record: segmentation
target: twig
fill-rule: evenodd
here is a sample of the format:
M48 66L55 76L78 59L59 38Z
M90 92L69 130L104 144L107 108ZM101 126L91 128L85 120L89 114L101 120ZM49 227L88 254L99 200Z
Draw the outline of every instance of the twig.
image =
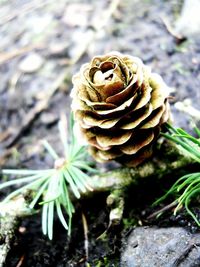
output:
M0 132L0 143L7 139L7 137L8 139L11 134L11 128L7 128L9 129L4 130L6 131Z
M6 148L9 148L15 144L23 133L24 131L28 129L31 124L32 124L35 119L41 112L47 108L47 101L45 100L43 101L39 101L34 108L30 110L26 116L22 119L22 125L17 129L15 133L6 145Z
M151 219L155 217L163 212L168 210L174 207L178 204L178 201L176 200L171 203L162 208L157 211L156 211L147 217L147 220Z
M0 53L0 65L5 63L10 60L14 58L22 55L35 49L43 49L44 47L44 45L42 44L33 44L35 45L31 45L23 47L20 48L10 52L4 52Z
M170 35L174 38L175 38L176 42L179 43L180 43L186 40L187 39L183 36L182 36L175 31L170 24L166 17L161 17L161 19L163 23L166 28L166 29Z
M89 248L88 233L88 226L86 218L83 212L82 215L82 219L84 234L84 241L85 253L85 257L86 261L88 261L89 255L89 251L88 246Z
M66 72L63 72L55 81L49 91L48 94L45 99L38 102L35 107L31 109L25 117L25 118L22 119L22 125L17 129L15 133L6 145L6 148L9 148L15 144L24 132L25 130L29 129L31 125L36 118L36 117L40 115L41 112L47 109L50 101L52 97L61 85L63 82L66 76Z
M22 255L16 267L21 267L23 264L25 259L25 255Z
M22 16L34 11L34 10L42 7L50 2L49 0L45 1L38 1L38 3L32 2L25 4L23 7L19 9L15 9L14 12L11 13L1 18L0 25L4 25L4 24L9 22L9 21L18 17L18 16Z
M23 76L23 73L20 71L16 71L12 77L11 76L10 83L10 87L9 89L11 93L12 91L12 93L16 91L17 87L18 84L20 80Z

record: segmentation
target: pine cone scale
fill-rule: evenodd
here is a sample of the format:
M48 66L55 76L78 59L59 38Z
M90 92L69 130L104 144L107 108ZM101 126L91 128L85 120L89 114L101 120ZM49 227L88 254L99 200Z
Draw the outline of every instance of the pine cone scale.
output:
M152 129L144 131L139 130L136 134L133 135L134 137L126 143L124 145L120 146L120 149L124 154L133 155L139 151L141 149L150 144L154 137L154 133ZM135 139L137 139L137 142L135 142Z
M149 117L152 112L152 106L150 103L148 106L137 110L135 110L129 115L129 119L127 123L125 117L125 121L120 128L122 129L129 130L130 130L135 128L147 118Z

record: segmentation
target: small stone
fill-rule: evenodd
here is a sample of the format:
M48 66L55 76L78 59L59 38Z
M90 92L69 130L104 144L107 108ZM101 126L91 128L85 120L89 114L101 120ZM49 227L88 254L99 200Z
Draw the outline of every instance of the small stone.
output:
M36 53L32 53L27 56L20 62L19 66L19 70L23 72L24 73L33 73L39 70L43 64L44 63L44 59L38 54Z
M53 57L60 58L64 58L68 57L68 52L69 44L65 42L64 43L62 42L57 43L59 42L55 43L54 43L50 45L49 50L50 56Z
M42 123L42 124L49 125L54 123L57 122L58 118L59 117L55 114L49 112L46 112L42 113L42 114L40 119Z
M24 233L26 232L26 227L20 226L18 230L19 232L23 234Z
M200 251L200 234L192 234L188 232L183 228L179 227L162 228L148 227L138 227L132 231L127 240L125 240L125 247L122 253L121 258L121 266L126 267L169 267L176 266L183 267L200 266L200 257L199 259Z

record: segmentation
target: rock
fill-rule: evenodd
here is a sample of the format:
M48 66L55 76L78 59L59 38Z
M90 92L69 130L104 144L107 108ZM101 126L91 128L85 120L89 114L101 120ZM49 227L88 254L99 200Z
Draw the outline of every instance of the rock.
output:
M40 69L43 64L44 60L39 54L35 53L32 53L27 56L20 62L19 67L20 71L22 71L24 73L31 73L35 72Z
M182 267L196 267L200 266L200 234L192 234L188 232L183 228L179 227L162 228L148 227L138 227L132 231L128 238L127 242L125 242L124 249L121 256L121 266L126 267Z
M69 43L63 42L55 42L49 46L49 53L51 57L60 58L64 58L68 57L68 53Z
M58 115L50 112L43 112L40 118L42 124L48 125L56 123L58 119Z

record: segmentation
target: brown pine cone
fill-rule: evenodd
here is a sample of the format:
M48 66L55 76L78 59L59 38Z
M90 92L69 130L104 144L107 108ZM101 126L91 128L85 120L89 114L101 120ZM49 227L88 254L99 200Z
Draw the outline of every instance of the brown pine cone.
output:
M151 72L150 68L144 65L139 58L121 54L117 52L101 56L94 57L90 63L84 64L79 72L73 76L73 86L72 95L73 99L72 106L75 115L75 119L79 126L82 135L90 146L91 153L97 161L103 162L110 160L115 160L130 166L136 166L152 154L152 146L158 136L160 130L160 126L168 120L169 116L169 106L168 102L169 90L165 83L159 75Z

